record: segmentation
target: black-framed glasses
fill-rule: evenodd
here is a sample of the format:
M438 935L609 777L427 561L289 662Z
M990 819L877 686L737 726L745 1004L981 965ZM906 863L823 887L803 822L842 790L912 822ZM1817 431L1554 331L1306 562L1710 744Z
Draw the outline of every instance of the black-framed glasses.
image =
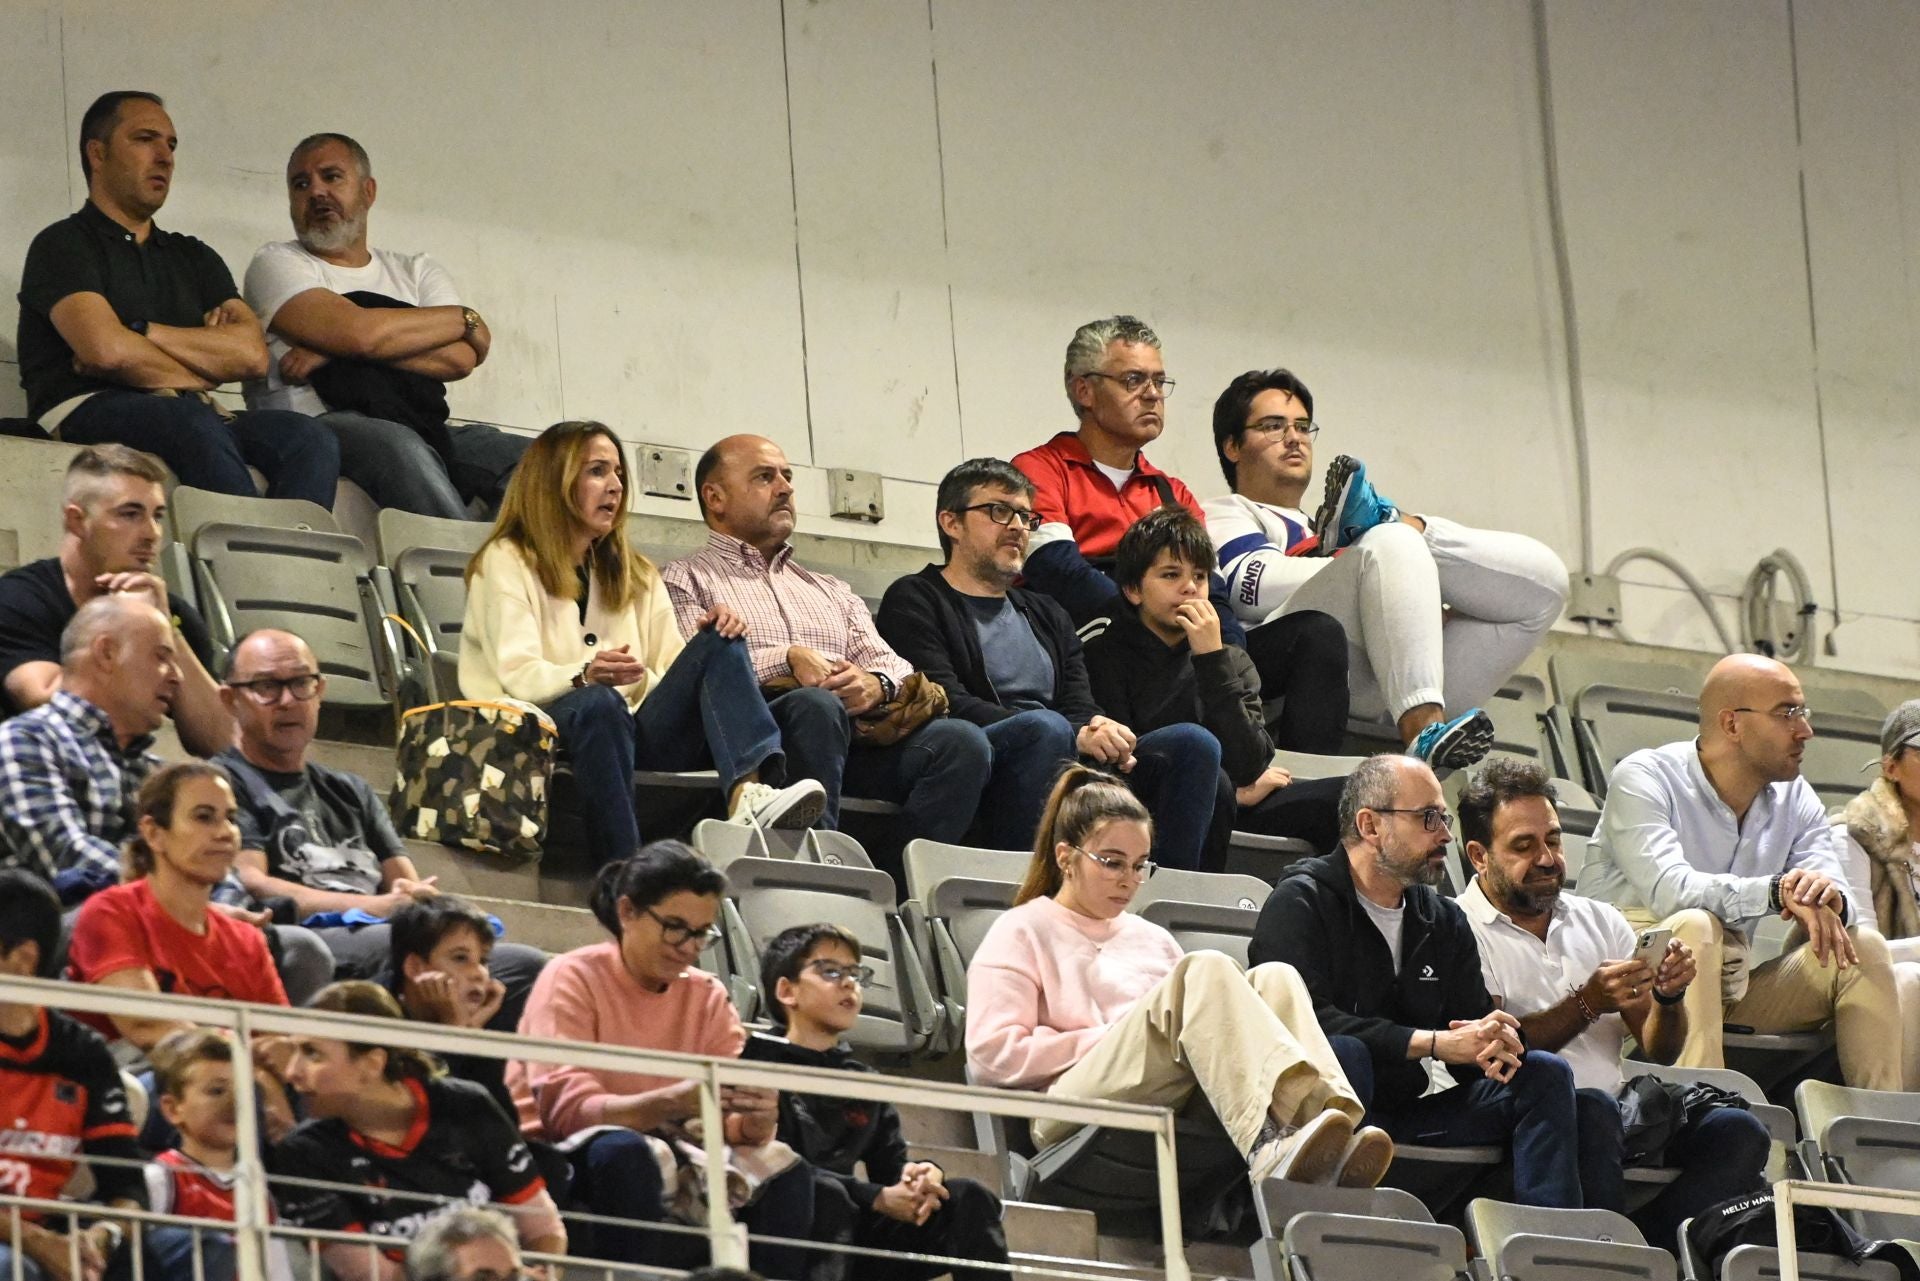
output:
M848 965L833 960L816 960L808 964L807 968L812 970L828 983L837 985L850 978L862 990L871 984L876 972L873 967L858 964Z
M1073 845L1074 850L1092 861L1109 874L1117 878L1131 874L1143 881L1151 878L1158 866L1153 860L1143 860L1138 863L1129 863L1126 859L1107 856Z
M1246 425L1245 432L1263 435L1292 435L1310 441L1319 434L1321 427L1311 419L1290 419L1280 416L1268 416L1256 420Z
M1732 710L1738 713L1744 713L1768 715L1788 723L1798 720L1810 724L1811 708L1805 704L1791 704L1770 709L1760 709L1744 707L1737 707Z
M1171 395L1176 384L1175 380L1163 374L1150 374L1137 370L1119 374L1110 374L1098 371L1086 371L1082 377L1099 378L1116 382L1130 396L1139 396L1148 385L1152 385L1158 395L1164 398Z
M661 927L663 941L670 946L678 947L690 941L695 943L697 950L705 951L721 939L723 933L717 925L697 928L675 918L663 917L649 907L642 910Z
M264 677L248 681L226 681L229 687L243 692L254 702L263 706L270 706L280 701L284 693L290 693L296 701L309 701L317 695L322 678L319 674L307 673L287 678Z
M1433 832L1444 830L1451 831L1454 821L1453 815L1443 807L1431 806L1419 808L1396 808L1382 807L1374 808L1375 813L1414 815L1420 816L1424 831Z
M1027 531L1036 530L1041 522L1040 514L1029 508L1019 508L1003 502L988 502L965 506L956 510L962 514L978 511L985 513L990 521L997 525L1010 527L1016 524Z

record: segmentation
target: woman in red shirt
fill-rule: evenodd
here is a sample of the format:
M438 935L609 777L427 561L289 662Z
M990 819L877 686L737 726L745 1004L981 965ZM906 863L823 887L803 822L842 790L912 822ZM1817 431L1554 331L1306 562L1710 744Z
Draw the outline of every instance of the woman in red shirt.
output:
M127 882L89 897L77 916L69 951L69 974L74 980L145 992L164 992L279 1005L289 1004L261 929L212 907L211 893L227 876L239 849L236 801L226 773L217 766L195 761L165 766L145 781L137 796L138 834L125 849ZM109 1036L119 1035L144 1051L187 1023L177 1020L120 1016L87 1016Z

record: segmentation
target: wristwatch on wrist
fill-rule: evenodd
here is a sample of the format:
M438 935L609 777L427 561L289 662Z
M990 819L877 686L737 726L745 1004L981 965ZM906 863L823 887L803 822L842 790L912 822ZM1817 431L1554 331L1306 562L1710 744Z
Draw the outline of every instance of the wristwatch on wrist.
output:
M593 661L591 658L584 663L580 669L573 677L571 683L573 687L577 689L586 687L587 681L587 673L591 667Z
M110 1256L117 1253L125 1241L125 1231L118 1222L106 1220L95 1221L94 1227L100 1229L109 1238L105 1253Z
M881 703L885 704L894 702L898 694L898 688L896 683L889 675L876 671L871 673L880 683L882 692Z
M462 310L466 333L469 336L473 335L481 324L480 314L474 309L470 307L463 307Z

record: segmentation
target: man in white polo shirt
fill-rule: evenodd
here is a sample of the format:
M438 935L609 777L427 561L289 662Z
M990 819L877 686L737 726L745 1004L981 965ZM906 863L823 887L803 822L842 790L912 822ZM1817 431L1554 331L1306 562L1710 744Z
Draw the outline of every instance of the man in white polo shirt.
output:
M1854 922L1834 833L1820 799L1799 773L1805 742L1813 736L1803 690L1789 668L1771 659L1741 653L1724 658L1711 670L1701 692L1698 738L1631 753L1612 772L1599 826L1582 872L1582 891L1618 907L1635 926L1660 924L1692 948L1701 973L1721 981L1696 984L1686 994L1687 1033L1677 1062L1687 1066L1723 1066L1722 1021L1770 1032L1811 1030L1833 1021L1842 1073L1850 1086L1886 1090L1902 1089L1898 1005L1887 945L1878 931ZM1795 940L1807 940L1758 966L1749 964L1750 943L1762 918L1775 913L1796 924Z
M1624 1081L1622 1054L1629 1033L1657 1062L1672 1062L1686 1037L1685 995L1696 973L1688 944L1673 938L1655 963L1635 958L1637 933L1617 908L1563 891L1566 869L1553 790L1545 770L1531 762L1494 757L1471 778L1458 803L1461 829L1476 880L1457 900L1474 930L1486 987L1503 1009L1517 1016L1528 1046L1562 1055L1573 1071L1581 1128L1581 1181L1586 1207L1624 1210L1621 1135L1616 1097ZM1664 1165L1682 1167L1681 1175L1635 1216L1650 1241L1672 1241L1682 1220L1719 1201L1759 1188L1771 1142L1765 1127L1753 1114L1736 1108L1697 1111L1665 1150ZM1595 1139L1610 1132L1616 1141L1603 1152Z

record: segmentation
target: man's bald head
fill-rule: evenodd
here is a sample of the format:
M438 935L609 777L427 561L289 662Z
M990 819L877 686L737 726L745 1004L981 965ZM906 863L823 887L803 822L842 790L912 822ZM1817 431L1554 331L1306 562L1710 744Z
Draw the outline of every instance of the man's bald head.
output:
M1776 660L1759 654L1731 654L1717 662L1706 677L1699 699L1701 733L1710 734L1719 731L1725 713L1741 708L1766 710L1803 701L1800 684L1790 669Z
M792 468L778 445L763 436L740 434L721 439L702 454L695 471L696 496L708 527L749 544L770 555L791 536L796 518L793 501Z
M155 625L169 633L172 625L145 597L129 593L110 593L90 600L78 610L62 631L60 648L63 671L68 674L93 667L101 651L99 643L104 638L121 638L137 633L146 638Z
M319 672L317 661L309 645L296 634L281 629L264 628L248 633L234 646L229 655L225 678L232 682L244 682L255 678L260 672L289 660L303 664L307 670Z
M178 690L180 678L172 622L144 596L131 593L110 593L83 604L61 633L62 688L104 710L123 741L155 731L165 721Z
M1722 659L1710 672L1700 695L1700 749L1702 760L1718 785L1732 785L1742 795L1767 784L1789 782L1800 774L1806 741L1813 736L1802 687L1790 668L1770 658L1741 653Z
M278 772L295 772L304 766L306 749L317 733L319 711L324 695L324 678L310 646L299 636L286 630L266 628L247 634L230 652L221 701L234 720L240 754L258 766Z

